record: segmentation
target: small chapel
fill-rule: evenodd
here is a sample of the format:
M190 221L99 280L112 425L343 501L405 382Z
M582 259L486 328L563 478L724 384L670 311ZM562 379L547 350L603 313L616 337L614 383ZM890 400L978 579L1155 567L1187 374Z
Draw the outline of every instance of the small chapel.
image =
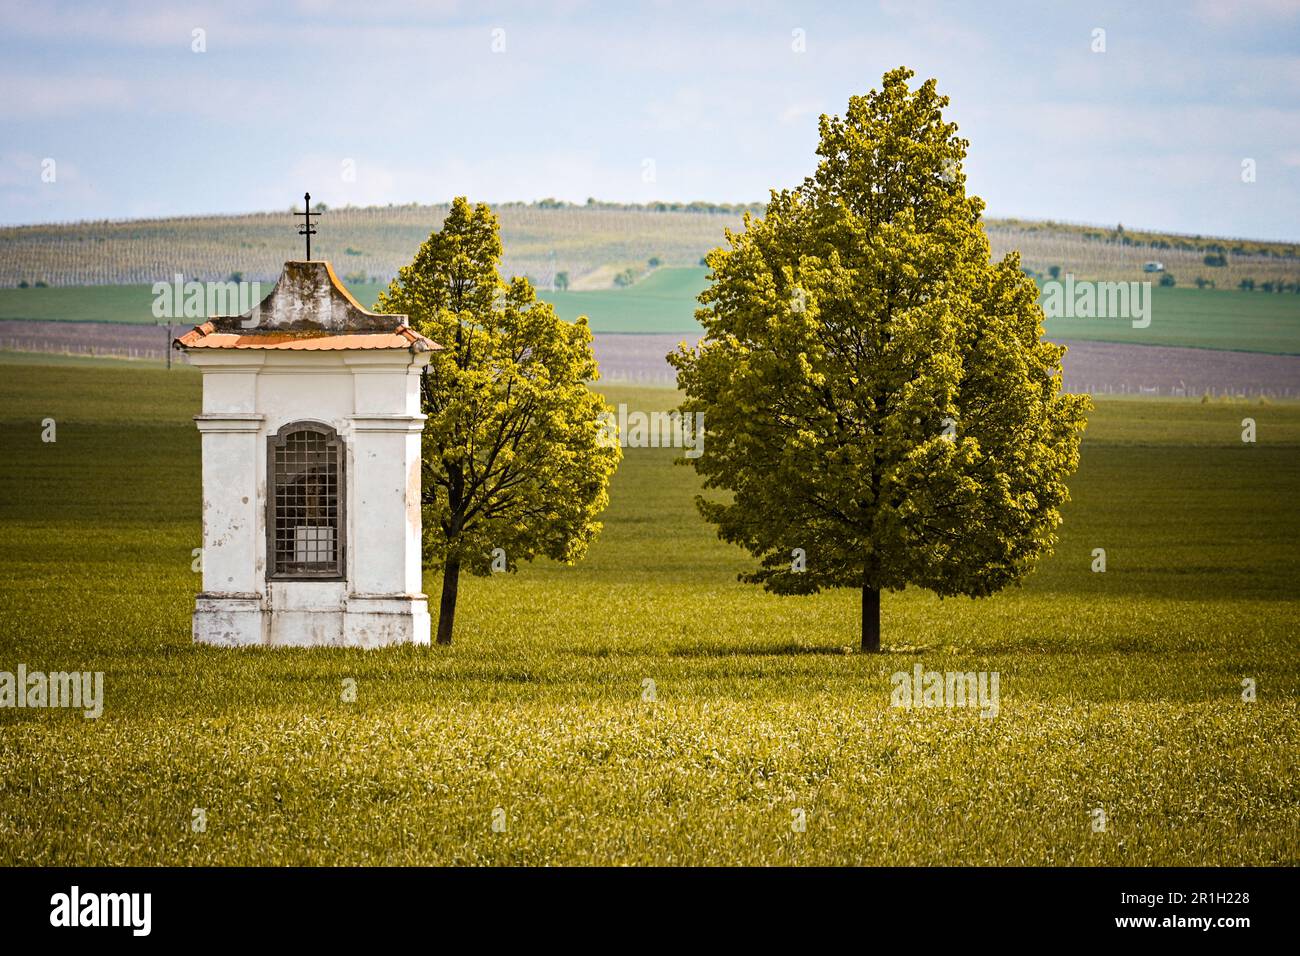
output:
M195 642L226 646L328 646L369 647L430 642L430 619L422 586L420 377L438 345L409 327L406 316L371 313L360 306L326 261L312 259L286 262L272 293L241 316L215 316L174 341L202 374L202 410L195 418L202 443L202 587L192 616Z

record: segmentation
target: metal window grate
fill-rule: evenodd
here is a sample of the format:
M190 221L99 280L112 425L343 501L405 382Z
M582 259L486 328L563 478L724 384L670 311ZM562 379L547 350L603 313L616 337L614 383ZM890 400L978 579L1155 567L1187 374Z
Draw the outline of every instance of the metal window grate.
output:
M270 460L273 490L270 535L273 574L280 576L338 576L341 572L341 444L332 429L317 426L283 431L272 440Z

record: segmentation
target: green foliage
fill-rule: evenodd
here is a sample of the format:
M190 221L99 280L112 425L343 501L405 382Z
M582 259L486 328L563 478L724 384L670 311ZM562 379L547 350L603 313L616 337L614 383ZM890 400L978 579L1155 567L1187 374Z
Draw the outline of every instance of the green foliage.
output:
M630 267L627 267L613 277L614 286L623 287L629 287L636 283L638 276L635 270Z
M1174 287L1176 284L1176 277L1170 272L1167 271L1162 273L1158 283L1162 287Z
M986 596L1024 577L1053 544L1089 401L1060 392L1063 348L1044 341L1037 289L1013 253L993 266L980 220L983 202L965 194L961 165L967 144L940 115L947 103L930 80L911 91L907 69L886 73L882 90L851 99L846 117L822 117L818 171L798 189L774 192L764 219L745 218L745 228L708 257L715 281L700 297L705 339L696 351L684 346L670 356L687 396L682 411L705 414L706 453L691 462L710 488L732 492L730 500L699 499L698 508L723 539L750 550L761 565L744 578L779 594L806 594L837 586L863 589L865 645L869 646L867 596L916 584L943 595ZM794 548L806 551L805 569L791 561Z
M507 571L540 555L570 563L580 558L601 527L595 519L608 503L607 487L620 459L620 448L605 441L600 417L608 407L586 384L599 376L585 317L572 324L560 320L550 304L538 301L526 278L504 283L498 272L501 248L497 219L484 203L472 207L463 197L456 199L441 229L432 233L378 301L379 311L406 314L414 327L440 345L421 383L422 407L426 415L423 452L424 525L428 560L444 570L444 598L439 640L449 640L457 577L462 566L476 574L490 573L494 549L504 549Z
M570 280L568 271L560 271L556 273L554 281L555 289L559 291L564 291L568 289Z

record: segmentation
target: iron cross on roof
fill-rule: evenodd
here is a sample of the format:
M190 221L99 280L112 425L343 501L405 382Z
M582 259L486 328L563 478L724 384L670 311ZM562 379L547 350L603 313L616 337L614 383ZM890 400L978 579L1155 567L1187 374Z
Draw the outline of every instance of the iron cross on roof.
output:
M317 234L311 217L318 217L321 213L311 211L310 202L310 192L304 194L304 213L294 213L295 216L300 216L304 218L304 223L299 229L298 234L306 237L306 260L311 261L311 236Z

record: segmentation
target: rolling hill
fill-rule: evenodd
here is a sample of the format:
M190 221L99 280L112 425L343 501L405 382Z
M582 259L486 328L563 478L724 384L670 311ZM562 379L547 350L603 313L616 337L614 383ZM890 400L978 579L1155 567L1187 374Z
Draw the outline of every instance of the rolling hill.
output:
M273 281L285 260L302 254L295 222L287 211L244 215L0 227L0 288L43 282L51 286L152 284L182 274L188 279L223 280L237 274L248 280ZM724 229L740 227L745 208L703 204L632 206L598 203L580 206L553 203L504 203L493 207L500 218L506 274L529 275L539 287L551 288L555 274L567 272L573 290L610 286L614 273L625 268L644 270L652 257L667 267L697 267L706 251L724 243ZM1160 261L1181 287L1200 280L1233 289L1242 281L1300 284L1300 244L1141 232L1126 228L990 219L985 222L995 258L1017 249L1026 268L1045 277L1054 269L1090 279L1139 279L1145 262ZM442 221L447 205L410 205L326 210L314 246L318 256L329 259L348 283L389 280Z

